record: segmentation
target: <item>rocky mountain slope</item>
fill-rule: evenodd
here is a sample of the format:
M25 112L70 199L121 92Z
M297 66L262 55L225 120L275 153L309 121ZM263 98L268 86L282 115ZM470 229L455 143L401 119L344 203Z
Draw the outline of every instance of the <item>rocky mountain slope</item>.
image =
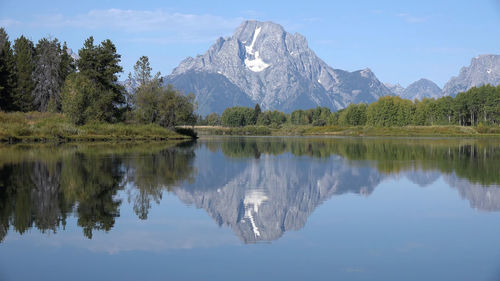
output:
M371 102L391 92L379 81L371 70L367 69L351 72L332 68L324 62L308 47L307 41L301 34L291 34L285 31L282 26L271 22L245 21L235 31L231 37L218 39L205 54L193 58L189 57L180 63L165 79L166 84L170 83L182 91L195 93L200 114L204 115L213 112L222 112L226 107L259 103L263 109L275 109L287 112L297 109L305 109L318 106L326 106L333 110L343 108L350 103Z
M384 84L390 91L393 95L401 96L405 89L405 88L400 85L399 83L394 84L388 83L384 83Z
M457 77L453 77L444 85L443 92L444 95L452 96L456 96L458 93L466 91L471 88L481 86L487 84L495 85L500 85L500 55L481 55L472 59L470 65L461 69Z
M424 98L438 98L442 96L442 90L433 82L427 79L423 79L423 78L411 84L401 93L401 97L407 99L412 100L416 99L421 100Z

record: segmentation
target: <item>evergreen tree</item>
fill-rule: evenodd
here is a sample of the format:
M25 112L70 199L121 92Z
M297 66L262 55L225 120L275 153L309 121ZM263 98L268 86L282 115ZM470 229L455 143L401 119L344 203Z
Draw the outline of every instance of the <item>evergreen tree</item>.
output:
M85 40L83 48L78 51L79 58L77 62L77 67L80 73L93 80L97 83L97 75L98 77L97 68L97 46L94 45L94 39L92 36Z
M13 95L13 102L17 110L25 112L33 110L33 99L32 92L34 88L34 83L32 77L34 66L34 46L32 41L23 36L22 36L15 40L14 49L14 55L16 71L16 78L17 86Z
M15 75L15 64L13 52L8 36L4 28L0 28L0 110L6 111L13 110L14 108L12 95L16 86Z
M70 49L67 46L66 42L64 42L62 49L60 50L60 54L61 60L60 58L59 76L60 86L61 88L65 81L68 76L76 71L76 65L74 60L69 53Z
M85 76L95 83L100 92L96 99L91 101L90 103L95 114L97 120L110 122L119 120L122 111L121 105L125 103L124 87L118 83L118 73L122 72L122 67L119 65L121 56L116 52L116 48L112 42L108 39L104 41L99 45L95 47L93 37L89 37L85 42L83 47L79 52L80 57L77 63L78 68L81 74Z
M262 111L259 104L257 103L254 108L254 117L255 123L256 123L259 117L259 116L262 112Z
M148 83L152 78L152 77L151 73L152 69L149 62L149 58L146 56L141 56L134 66L134 78L136 82L140 85L144 85Z
M35 106L38 110L43 112L48 111L59 111L61 106L60 91L60 80L61 82L60 73L61 58L60 53L60 45L57 39L51 39L43 38L37 43L35 50L36 55L35 58L35 67L33 77L35 84L33 95Z

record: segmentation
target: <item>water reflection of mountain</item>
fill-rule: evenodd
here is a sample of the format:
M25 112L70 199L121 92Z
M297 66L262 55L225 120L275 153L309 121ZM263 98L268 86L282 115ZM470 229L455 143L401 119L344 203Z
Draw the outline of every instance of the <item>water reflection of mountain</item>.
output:
M268 241L279 238L286 231L292 229L298 230L303 227L309 215L318 205L335 194L353 193L364 194L370 194L375 186L380 182L380 174L366 164L355 167L349 166L343 158L337 156L327 160L319 161L310 161L310 159L298 158L287 155L274 156L270 155L261 155L259 159L252 159L245 162L245 167L224 183L217 181L213 184L212 178L197 177L195 184L203 183L203 187L198 189L193 185L176 189L172 191L184 202L206 210L220 225L229 225L244 242ZM214 162L209 162L199 168L199 174L221 174L235 163L228 161L219 161L215 157ZM206 169L211 172L202 171Z
M183 202L205 209L216 221L219 225L229 225L245 243L275 240L291 229L299 229L304 226L308 217L317 206L332 196L348 193L370 195L378 184L383 180L394 176L407 178L412 182L422 187L430 186L443 175L450 186L457 187L461 196L471 202L471 207L489 211L500 210L500 190L495 187L487 188L478 183L474 184L456 175L455 170L461 171L462 175L474 175L473 181L492 181L487 172L485 177L478 171L484 164L475 165L480 158L482 163L487 157L482 153L487 153L492 162L498 158L497 151L489 148L478 152L479 148L469 143L462 144L450 143L446 141L442 144L401 142L389 143L339 139L335 140L327 139L311 143L307 140L288 140L283 142L272 140L243 139L239 141L231 140L219 144L220 151L213 147L209 153L207 149L198 149L197 154L204 160L197 164L198 174L193 184L183 186L173 191ZM474 169L472 171L463 172L463 166ZM456 182L449 182L453 177ZM465 160L469 163L461 163Z
M443 175L444 181L451 187L457 189L460 197L469 201L471 207L479 210L486 211L500 211L500 186L496 185L484 186L478 183L472 183L469 181L458 177L453 173L447 175Z

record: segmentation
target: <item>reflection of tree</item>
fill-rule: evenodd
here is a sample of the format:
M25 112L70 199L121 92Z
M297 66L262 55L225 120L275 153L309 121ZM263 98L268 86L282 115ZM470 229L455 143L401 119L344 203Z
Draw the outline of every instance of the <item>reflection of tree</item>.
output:
M74 211L78 219L78 225L83 228L83 232L86 237L91 238L94 230L111 230L119 213L121 202L117 197L118 192L129 182L134 184L129 200L134 200L134 209L140 218L146 218L152 201L160 202L163 187L170 188L183 180L191 180L194 169L192 164L194 156L192 145L178 146L169 143L163 144L96 146L88 145L61 147L57 149L53 147L39 147L33 150L18 146L0 147L0 211L0 242L6 235L10 225L21 234L33 226L42 231L54 231L65 226L67 216Z
M253 139L240 138L238 141L225 141L221 143L221 149L223 153L227 156L235 158L245 158L252 157L256 159L260 158L261 153L277 155L285 152L286 146L285 142L279 140L274 140L270 139L265 141L261 141Z
M325 138L307 139L295 138L279 141L255 138L243 138L236 141L227 141L221 143L221 150L227 157L243 158L258 157L262 154L277 154L289 152L297 156L306 156L318 158L325 158L335 155L339 155L347 159L355 161L369 161L382 173L394 173L416 168L424 170L438 170L445 173L455 172L458 177L467 179L472 182L485 185L500 184L500 173L498 173L498 164L500 160L500 146L492 141L474 140L468 140L464 141L451 139L438 140L432 139L411 140L332 138Z
M134 155L134 157L129 157L130 161L126 164L127 172L127 180L134 183L135 189L129 189L129 202L134 201L134 210L140 219L147 219L148 213L151 207L151 202L159 203L162 197L163 188L169 190L181 181L186 180L191 181L194 170L193 164L194 156L194 152L192 146L186 147L171 147L155 153L150 153L138 155Z
M41 162L36 162L32 164L31 181L33 183L34 187L31 192L31 202L34 222L38 229L55 231L60 224L65 225L66 221L67 213L71 211L72 205L67 205L64 199L64 195L60 189L61 167L61 163L56 163L53 165L49 166Z
M109 157L98 157L77 152L74 156L64 162L61 183L68 200L78 202L76 211L78 216L78 225L82 227L85 235L89 238L92 238L92 229L109 231L114 225L115 217L119 216L119 208L121 201L114 198L120 188L120 183L122 176L120 169L120 158L111 156Z
M61 196L59 188L59 178L60 166L53 166L51 172L46 163L40 162L33 163L22 163L0 167L1 187L0 202L0 212L1 222L3 230L1 232L5 234L10 223L13 225L15 230L22 234L34 225L43 232L49 230L55 231L60 224L65 221L67 210L61 210L60 201L57 199Z

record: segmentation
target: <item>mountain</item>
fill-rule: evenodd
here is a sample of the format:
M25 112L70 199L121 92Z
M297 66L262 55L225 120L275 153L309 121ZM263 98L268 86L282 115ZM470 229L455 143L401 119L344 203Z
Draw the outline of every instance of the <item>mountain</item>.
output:
M367 69L351 72L332 68L320 59L316 55L308 46L307 39L298 33L292 34L285 31L282 26L271 22L245 21L235 31L231 37L217 39L207 52L194 58L190 57L182 61L165 80L166 84L170 83L183 92L194 92L197 98L199 114L205 115L211 112L221 113L225 108L237 105L253 105L258 102L263 109L274 109L286 112L320 106L324 106L334 110L345 107L350 103L373 102L381 96L390 94L389 89L379 81L371 70Z
M442 90L433 82L427 79L423 79L423 78L411 84L402 92L400 96L405 99L413 100L416 99L422 100L424 98L438 98L442 96Z
M80 58L77 52L74 52L73 49L69 48L66 49L67 54L71 56L72 59L76 61L77 60Z
M384 83L384 84L390 91L393 95L401 96L403 92L405 89L398 83L394 84L388 83Z
M500 84L500 55L481 55L472 59L470 65L461 69L457 77L453 77L444 85L443 92L444 95L455 96L459 93L467 91L471 88L489 84L496 86Z

